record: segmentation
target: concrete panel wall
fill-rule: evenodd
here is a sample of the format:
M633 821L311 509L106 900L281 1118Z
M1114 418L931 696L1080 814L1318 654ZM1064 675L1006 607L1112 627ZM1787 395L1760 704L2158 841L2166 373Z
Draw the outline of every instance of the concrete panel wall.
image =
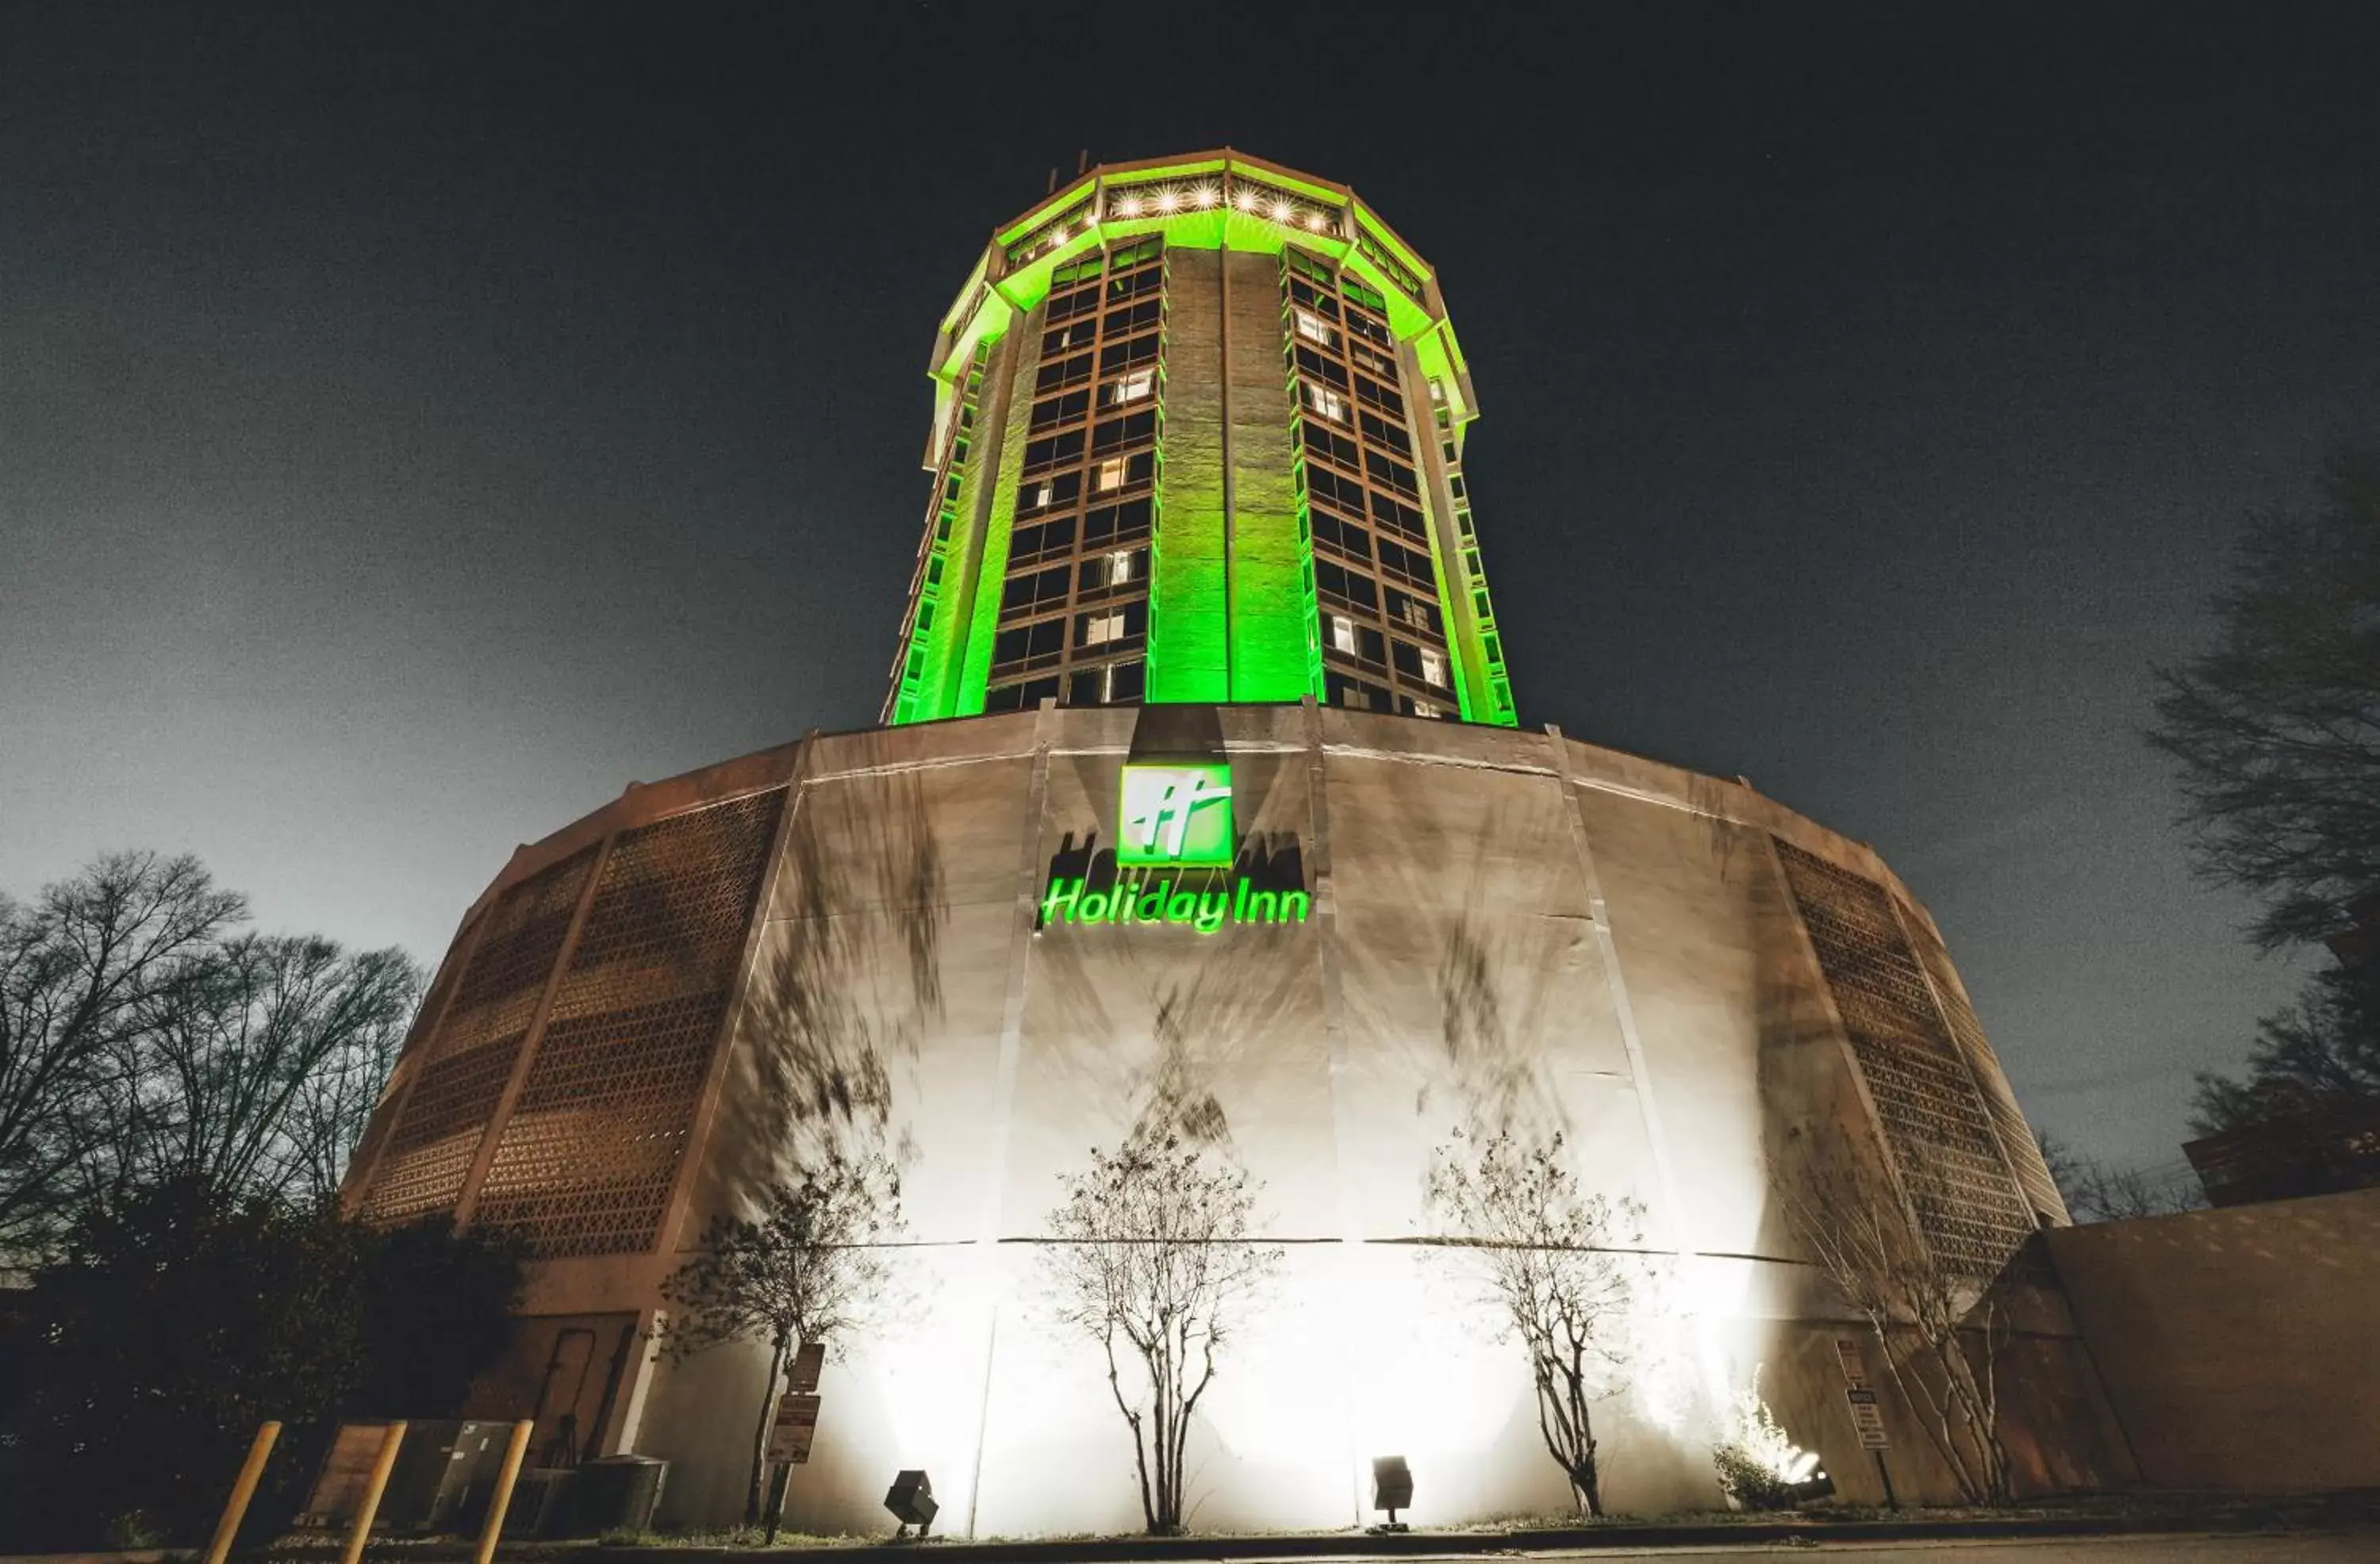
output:
M788 1523L820 1531L875 1530L891 1472L926 1466L953 1534L1028 1534L1129 1529L1138 1522L1130 1444L1095 1345L1069 1338L1049 1313L1041 1239L1067 1177L1139 1126L1158 1124L1235 1159L1260 1185L1257 1231L1287 1254L1278 1283L1241 1324L1191 1439L1192 1497L1199 1527L1342 1526L1359 1521L1369 1459L1402 1453L1420 1475L1418 1522L1561 1510L1567 1485L1539 1443L1526 1364L1436 1231L1424 1191L1432 1155L1465 1134L1557 1133L1585 1189L1642 1203L1647 1263L1677 1290L1633 1390L1597 1408L1609 1502L1638 1513L1714 1506L1713 1410L1755 1372L1791 1434L1821 1453L1848 1496L1881 1497L1848 1422L1832 1343L1850 1323L1773 1208L1771 1171L1790 1126L1864 1112L1825 987L1779 876L1771 834L1899 889L1871 855L1743 789L1541 734L1286 707L1045 711L815 739L806 751L694 1190L670 1251L542 1266L531 1291L538 1312L649 1311L703 1228L825 1144L887 1150L905 1167L901 1306L829 1362L817 1457L795 1476ZM1239 837L1315 898L1303 926L1034 926L1040 886L1113 843L1118 768L1135 743L1152 755L1218 744L1231 758ZM762 1381L757 1347L642 1364L623 1394L622 1441L675 1462L661 1518L671 1526L723 1525L738 1516ZM2028 1308L2011 1396L2022 1486L2033 1491L2119 1477L2070 1326L2053 1298ZM1903 1498L1954 1497L1914 1418L1878 1375Z
M2049 1235L2050 1255L2146 1482L2161 1485L2287 1492L2380 1485L2380 1189L2054 1231Z

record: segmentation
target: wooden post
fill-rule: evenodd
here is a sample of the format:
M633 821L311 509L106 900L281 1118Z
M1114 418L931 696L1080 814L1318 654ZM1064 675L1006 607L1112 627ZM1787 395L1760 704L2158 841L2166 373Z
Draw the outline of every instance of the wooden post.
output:
M283 1425L275 1420L261 1424L228 1499L205 1558L205 1564L224 1564Z
M495 1488L492 1493L476 1555L476 1564L492 1564L512 1492L522 1466L534 1424L532 1420L520 1420L514 1425Z
M408 1424L400 1419L387 1425L350 1530L340 1564L360 1564L379 1504L382 1500Z

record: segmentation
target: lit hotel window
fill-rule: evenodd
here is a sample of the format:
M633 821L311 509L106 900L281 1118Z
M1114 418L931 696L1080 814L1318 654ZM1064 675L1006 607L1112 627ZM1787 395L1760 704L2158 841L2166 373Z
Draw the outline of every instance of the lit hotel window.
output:
M1358 649L1355 628L1352 622L1342 615L1330 615L1332 645L1337 651L1354 656Z
M1309 406L1318 415L1343 424L1347 420L1348 409L1344 396L1318 383L1308 382L1305 385Z
M1446 684L1444 660L1442 654L1424 648L1420 654L1422 675L1425 682L1434 686L1444 687Z
M1304 309L1297 309L1295 313L1296 329L1299 334L1317 344L1327 346L1334 343L1334 333L1331 328L1317 316Z
M1133 550L1112 552L1109 556L1108 584L1112 585L1131 581L1134 556Z
M1083 616L1081 623L1082 629L1077 645L1097 646L1121 639L1124 633L1124 615L1120 611L1106 613Z
M1425 700L1415 699L1411 702L1413 715L1423 718L1438 718L1442 714L1437 704Z
M1123 376L1111 383L1111 405L1121 405L1147 398L1152 394L1154 370L1141 370Z
M1122 457L1113 457L1100 462L1095 471L1094 487L1098 491L1108 491L1121 488L1125 480L1126 459Z

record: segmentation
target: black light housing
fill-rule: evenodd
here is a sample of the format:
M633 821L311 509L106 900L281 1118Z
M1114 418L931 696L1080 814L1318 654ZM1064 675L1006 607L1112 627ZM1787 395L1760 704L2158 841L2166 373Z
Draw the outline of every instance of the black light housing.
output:
M899 1471L884 1499L884 1507L902 1523L896 1531L896 1539L905 1536L910 1524L917 1526L917 1538L924 1539L940 1507L931 1495L929 1479L924 1469Z
M1406 1459L1401 1456L1375 1458L1373 1464L1375 1490L1374 1509L1388 1511L1389 1520L1380 1530L1401 1533L1408 1528L1396 1519L1398 1510L1410 1507L1413 1492L1413 1480Z

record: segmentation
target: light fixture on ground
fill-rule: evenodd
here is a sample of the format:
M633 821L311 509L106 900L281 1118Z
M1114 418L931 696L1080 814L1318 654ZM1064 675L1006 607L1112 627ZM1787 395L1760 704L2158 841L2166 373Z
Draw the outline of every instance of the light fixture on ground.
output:
M896 1539L906 1536L908 1525L916 1525L919 1541L926 1537L939 1507L932 1496L928 1473L922 1469L900 1471L884 1498L884 1507L902 1523L896 1530Z
M1374 1459L1373 1473L1375 1488L1374 1508L1388 1512L1389 1520L1375 1531L1403 1532L1409 1528L1397 1519L1397 1511L1410 1507L1413 1492L1413 1480L1406 1459L1400 1455Z

